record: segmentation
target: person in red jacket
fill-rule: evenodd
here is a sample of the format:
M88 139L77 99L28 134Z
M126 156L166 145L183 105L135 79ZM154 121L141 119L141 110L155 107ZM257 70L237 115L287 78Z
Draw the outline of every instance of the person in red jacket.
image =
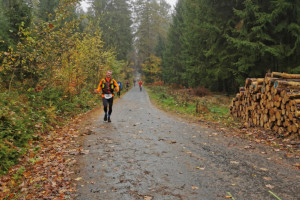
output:
M115 89L117 93L119 91L119 87L116 81L111 77L112 75L112 71L110 70L109 69L106 73L106 77L101 80L99 84L97 89L95 89L95 93L100 93L98 92L102 91L102 98L104 109L105 114L104 117L104 121L112 122L111 121L111 117L113 102L114 91ZM107 104L109 105L109 109L107 113Z
M143 83L140 79L138 83L139 85L140 91L142 91L142 85Z

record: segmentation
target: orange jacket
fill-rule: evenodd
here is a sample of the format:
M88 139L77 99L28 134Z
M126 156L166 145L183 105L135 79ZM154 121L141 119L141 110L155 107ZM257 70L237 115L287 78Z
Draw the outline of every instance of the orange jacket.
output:
M119 91L119 87L116 81L112 78L109 79L105 78L101 80L99 84L97 89L97 93L101 93L99 92L102 91L102 97L104 97L105 91L104 92L105 83L106 83L110 82L110 86L112 83L114 87L113 87L114 89L112 90L116 90L117 93ZM114 96L113 91L110 91L113 89L107 91L108 95L110 93L112 93L112 96Z

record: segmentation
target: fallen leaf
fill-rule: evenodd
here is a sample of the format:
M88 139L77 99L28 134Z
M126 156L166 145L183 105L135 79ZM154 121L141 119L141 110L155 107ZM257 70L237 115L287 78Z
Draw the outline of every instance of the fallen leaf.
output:
M295 163L294 166L300 168L300 163Z
M152 197L150 196L144 196L144 200L152 200Z
M285 157L289 158L293 157L293 154L288 153L284 155L287 156Z
M75 179L74 180L78 181L82 179L82 177L79 177Z
M268 171L268 169L266 168L260 168L260 170L264 171Z
M274 149L274 151L279 152L281 150L279 149Z
M193 191L194 190L198 189L198 187L194 186L192 186Z
M81 154L85 155L89 153L89 150L81 150L80 153Z
M205 169L205 167L201 168L200 167L196 167L196 169L203 170Z
M264 180L268 180L268 181L273 179L270 177L263 177Z
M268 187L266 188L272 189L276 186L273 186L269 184L265 186Z

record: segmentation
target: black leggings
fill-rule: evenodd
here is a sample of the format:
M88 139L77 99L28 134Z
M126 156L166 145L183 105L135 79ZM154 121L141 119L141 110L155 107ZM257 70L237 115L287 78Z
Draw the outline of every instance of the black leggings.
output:
M111 115L112 111L113 101L113 97L109 99L103 98L102 99L103 101L104 111L107 112L107 104L109 104L109 110L108 115Z

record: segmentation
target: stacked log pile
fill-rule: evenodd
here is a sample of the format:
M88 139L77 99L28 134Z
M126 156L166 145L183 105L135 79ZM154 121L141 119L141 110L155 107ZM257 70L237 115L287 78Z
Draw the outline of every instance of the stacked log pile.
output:
M231 114L236 117L245 120L249 126L259 126L267 129L272 130L282 136L286 136L293 135L300 136L300 74L291 74L275 72L265 74L265 78L247 78L245 82L245 87L241 87L235 98L233 98L230 108Z

